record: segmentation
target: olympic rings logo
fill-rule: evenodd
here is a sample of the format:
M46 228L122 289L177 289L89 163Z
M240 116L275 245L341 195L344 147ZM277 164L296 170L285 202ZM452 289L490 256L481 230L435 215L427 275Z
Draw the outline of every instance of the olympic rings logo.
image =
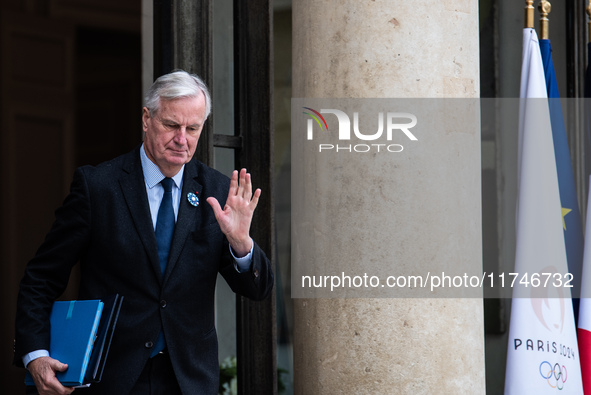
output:
M564 389L564 384L567 380L567 370L565 366L558 363L555 363L553 367L548 361L545 361L540 364L539 369L542 378L546 379L550 387L560 390Z

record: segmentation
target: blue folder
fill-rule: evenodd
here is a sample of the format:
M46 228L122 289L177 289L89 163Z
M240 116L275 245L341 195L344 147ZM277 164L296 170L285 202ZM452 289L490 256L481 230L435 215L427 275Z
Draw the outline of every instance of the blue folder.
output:
M83 300L79 301L55 301L50 316L51 329L50 348L50 356L69 366L65 372L57 372L55 377L65 386L82 386L84 381L92 350L104 305L100 300ZM25 384L34 385L31 374L27 372Z

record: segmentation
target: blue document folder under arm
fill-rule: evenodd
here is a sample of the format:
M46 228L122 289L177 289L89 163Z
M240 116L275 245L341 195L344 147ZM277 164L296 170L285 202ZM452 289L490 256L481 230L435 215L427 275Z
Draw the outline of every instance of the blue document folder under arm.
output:
M50 317L51 328L50 347L50 356L69 366L65 372L57 372L55 377L65 386L79 386L84 384L86 373L102 313L104 304L99 300L85 300L83 301L58 301L54 303ZM28 371L25 382L28 385L34 385L31 375Z

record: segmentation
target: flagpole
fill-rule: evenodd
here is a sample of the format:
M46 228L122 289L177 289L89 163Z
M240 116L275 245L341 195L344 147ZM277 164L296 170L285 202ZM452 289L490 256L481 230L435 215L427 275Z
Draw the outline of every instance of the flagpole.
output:
M545 0L541 0L538 6L538 11L541 13L540 22L541 39L549 39L549 21L548 16L551 10L551 5L549 1Z
M525 28L533 28L534 26L534 13L533 0L526 0L525 13Z
M588 15L588 42L590 42L591 44L591 0L590 0L586 9L586 11Z

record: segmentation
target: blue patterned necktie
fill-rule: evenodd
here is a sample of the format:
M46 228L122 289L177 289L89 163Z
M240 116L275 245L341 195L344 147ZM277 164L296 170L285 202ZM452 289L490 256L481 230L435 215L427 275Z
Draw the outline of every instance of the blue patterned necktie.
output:
M155 232L160 266L162 277L164 276L175 226L175 219L172 201L172 190L173 180L170 178L165 178L160 182L164 190L164 194L158 211ZM151 354L151 358L155 356L166 347L163 331L160 333Z
M158 211L155 232L158 250L161 273L163 276L167 263L175 225L175 219L172 201L172 190L173 180L170 178L165 178L160 182L164 189L164 194Z

